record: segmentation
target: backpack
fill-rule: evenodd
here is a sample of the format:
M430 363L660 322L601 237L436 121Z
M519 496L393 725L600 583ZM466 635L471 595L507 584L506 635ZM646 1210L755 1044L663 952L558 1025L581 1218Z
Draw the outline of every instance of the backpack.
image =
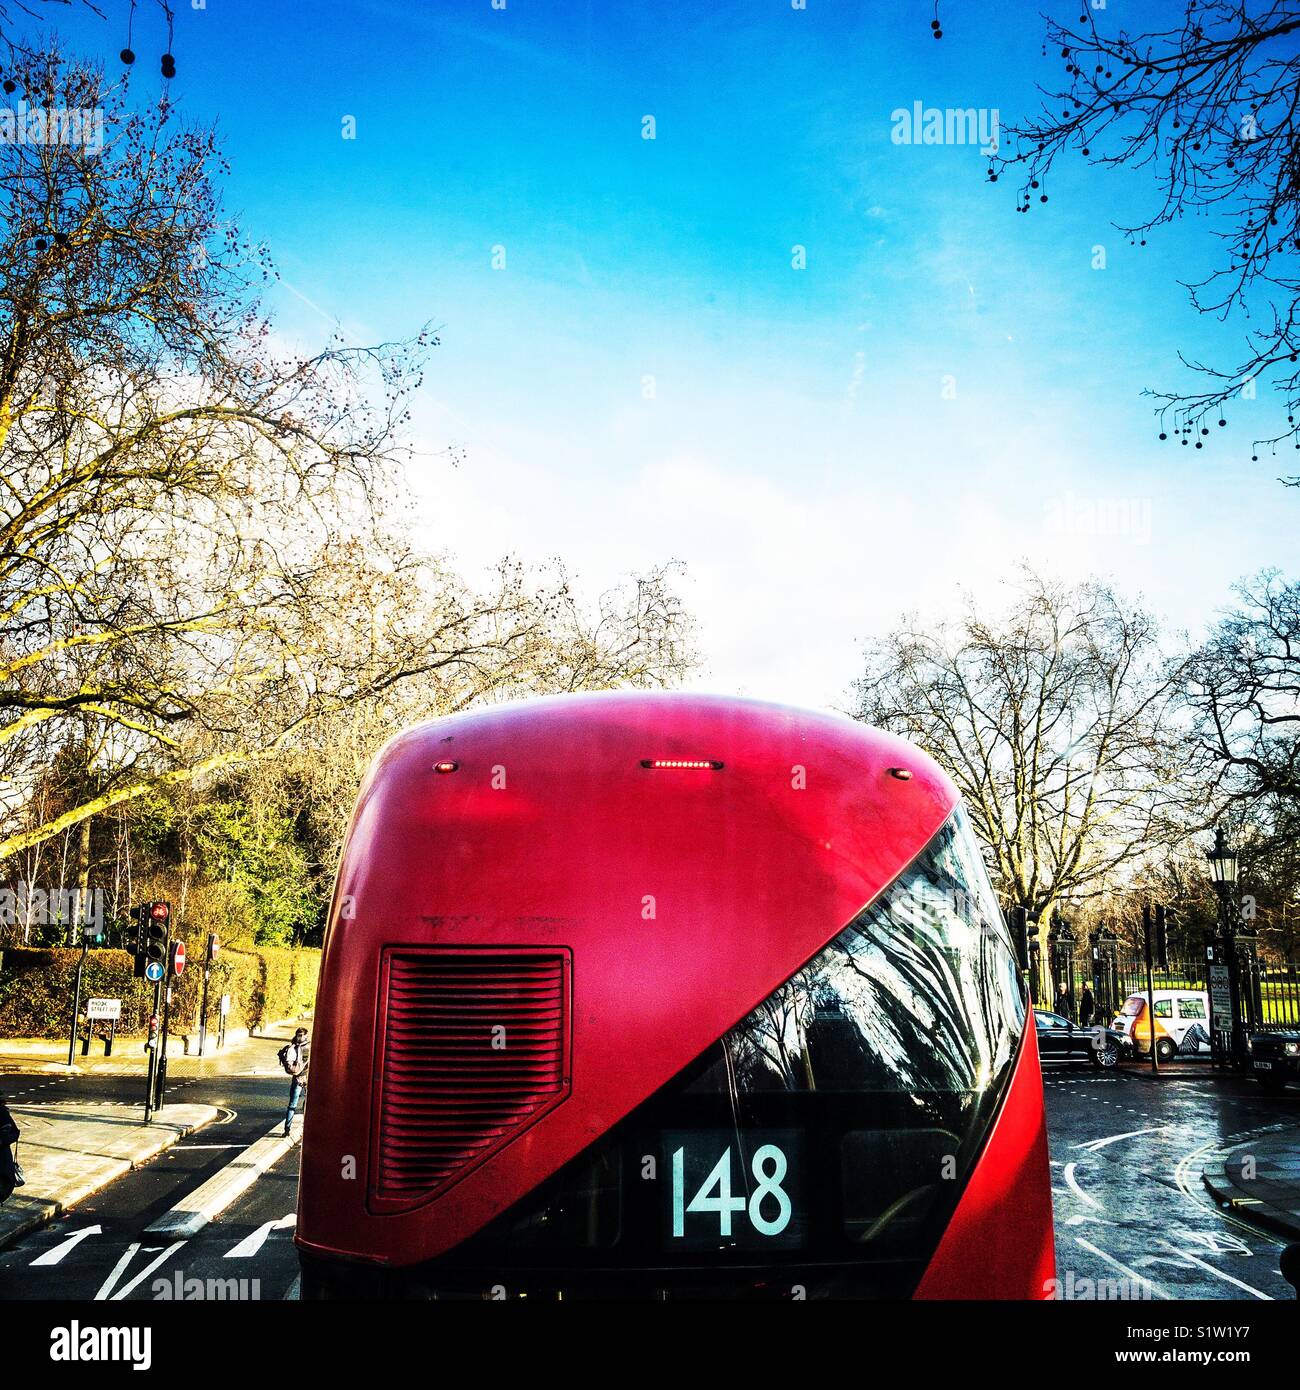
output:
M277 1054L280 1063L285 1073L291 1076L296 1074L293 1066L288 1060L290 1051L294 1048L294 1044L290 1043L282 1047Z

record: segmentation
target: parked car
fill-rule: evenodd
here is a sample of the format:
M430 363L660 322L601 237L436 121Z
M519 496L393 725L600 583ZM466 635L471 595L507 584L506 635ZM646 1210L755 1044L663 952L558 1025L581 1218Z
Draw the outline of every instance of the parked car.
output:
M1111 1068L1131 1053L1131 1046L1123 1034L1103 1026L1081 1027L1062 1016L1045 1009L1035 1008L1035 1017L1039 1053L1042 1060L1078 1061L1087 1060L1097 1068Z
M1191 989L1155 989L1154 1007L1157 1057L1165 1063L1177 1056L1193 1055L1210 1050L1209 1020L1210 1016L1208 992ZM1111 1026L1128 1040L1135 1054L1149 1056L1151 1044L1151 1028L1147 1007L1147 993L1143 991L1129 996Z
M1300 1030L1251 1034L1247 1042L1251 1058L1252 1068L1266 1092L1281 1093L1289 1081L1300 1081Z

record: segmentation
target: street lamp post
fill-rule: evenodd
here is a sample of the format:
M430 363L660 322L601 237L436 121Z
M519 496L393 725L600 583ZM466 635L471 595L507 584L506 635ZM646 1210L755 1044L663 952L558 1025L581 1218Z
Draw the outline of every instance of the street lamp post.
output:
M1214 848L1206 853L1218 900L1220 930L1228 972L1230 1004L1232 1014L1231 1049L1234 1064L1240 1067L1246 1063L1245 1034L1241 1014L1240 977L1236 938L1236 915L1234 911L1234 898L1238 876L1238 861L1236 853L1228 844L1221 827L1216 829Z

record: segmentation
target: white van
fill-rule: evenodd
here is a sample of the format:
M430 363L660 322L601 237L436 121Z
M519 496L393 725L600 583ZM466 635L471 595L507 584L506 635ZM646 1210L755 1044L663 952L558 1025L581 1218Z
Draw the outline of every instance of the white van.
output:
M1210 1015L1208 992L1191 989L1155 989L1154 994L1157 1057L1164 1062L1176 1056L1208 1053L1210 1048ZM1129 996L1111 1027L1129 1038L1136 1055L1150 1055L1150 1033L1146 990Z

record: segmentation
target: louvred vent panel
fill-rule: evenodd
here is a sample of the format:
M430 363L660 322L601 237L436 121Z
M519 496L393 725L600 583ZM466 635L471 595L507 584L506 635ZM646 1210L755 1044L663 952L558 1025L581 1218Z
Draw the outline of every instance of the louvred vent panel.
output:
M568 1041L569 959L566 951L399 949L386 951L381 982L383 1002L376 1132L376 1161L372 1166L372 1196L386 1209L422 1203L493 1154L565 1097L569 1088Z

